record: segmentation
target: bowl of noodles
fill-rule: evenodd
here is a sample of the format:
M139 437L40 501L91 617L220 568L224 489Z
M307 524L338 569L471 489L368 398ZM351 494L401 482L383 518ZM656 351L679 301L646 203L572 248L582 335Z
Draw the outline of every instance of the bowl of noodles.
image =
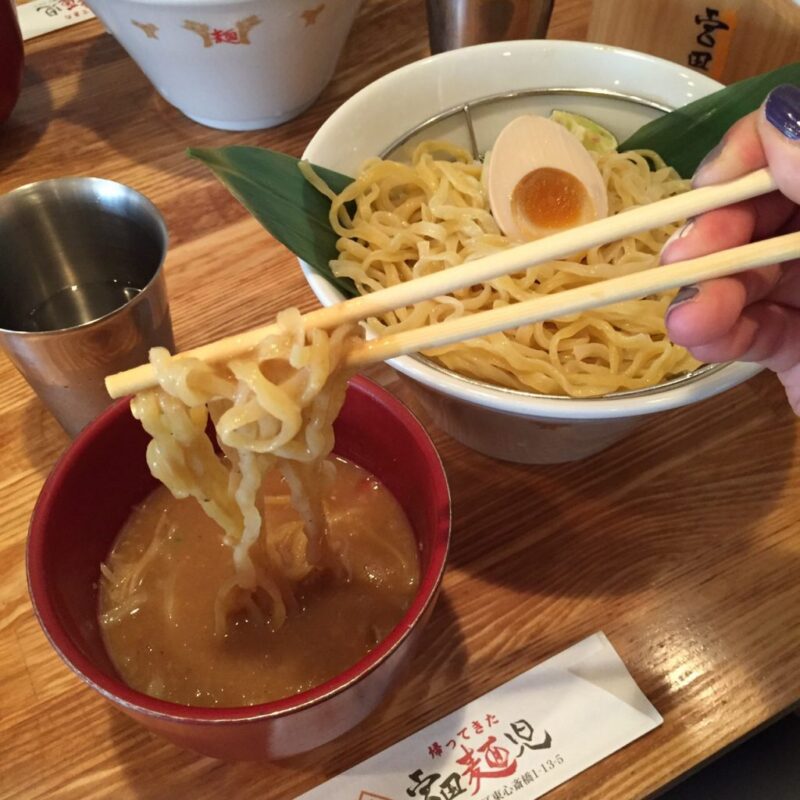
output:
M721 88L717 82L661 59L622 49L577 42L523 41L488 44L445 53L408 65L376 81L343 104L316 133L304 154L306 161L355 177L354 183L332 198L331 224L339 237L338 257L330 263L335 276L351 280L362 294L454 266L514 244L493 218L486 189L489 157L509 123L527 114L567 122L589 152L604 183L609 214L685 191L689 185L654 152L618 152L616 145L653 118ZM753 364L702 365L666 337L663 317L673 293L662 294L394 359L390 364L411 381L415 396L437 425L468 446L493 457L525 463L553 463L580 459L607 448L643 422L650 414L694 403L741 383L759 371ZM656 266L661 247L681 223L677 223L469 288L370 320L370 335L409 329ZM301 260L304 275L323 306L342 301L340 291ZM604 147L589 146L596 133Z
M450 536L450 501L444 470L432 443L416 418L390 394L364 378L314 376L305 356L320 347L321 333L308 345L293 343L297 366L291 373L279 360L280 342L267 341L263 369L274 391L262 403L277 415L294 402L301 410L296 436L267 452L254 436L246 445L230 438L218 398L179 398L159 389L114 404L79 435L48 476L32 516L27 548L28 585L36 615L53 648L78 677L132 718L181 746L225 760L281 759L314 748L347 732L372 712L399 681L416 648L440 587ZM247 378L241 378L236 395L225 410L248 418L235 435L253 433L254 406L242 400ZM192 492L193 479L180 471L196 467L201 476L227 469L223 480L237 491L220 495L208 482ZM253 500L249 457L266 456ZM210 383L223 393L234 371L218 367ZM306 468L315 469L315 441L323 437L314 487L304 486ZM319 505L324 532L315 544L315 504ZM278 417L263 414L258 422L262 435ZM227 530L226 513L244 512L232 530ZM202 393L203 377L187 384ZM257 511L256 535L247 540ZM163 413L146 408L155 399Z

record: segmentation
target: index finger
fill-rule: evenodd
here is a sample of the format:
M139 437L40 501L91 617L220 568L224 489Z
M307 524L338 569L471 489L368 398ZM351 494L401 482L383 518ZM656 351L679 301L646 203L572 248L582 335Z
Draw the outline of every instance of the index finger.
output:
M782 194L796 203L800 203L800 88L789 84L773 88L762 106L733 125L716 148L702 161L693 178L693 185L697 187L729 181L764 166L770 169Z
M760 138L758 125L759 109L738 120L725 134L716 147L709 152L698 167L692 179L692 185L697 188L708 185L726 182L742 176L767 165L767 157Z

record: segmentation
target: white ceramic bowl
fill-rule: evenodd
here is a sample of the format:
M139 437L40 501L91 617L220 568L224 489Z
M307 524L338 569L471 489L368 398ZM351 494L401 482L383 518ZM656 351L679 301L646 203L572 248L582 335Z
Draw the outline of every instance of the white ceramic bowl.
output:
M504 124L524 112L548 114L553 107L581 112L611 129L621 141L650 119L720 88L719 83L671 62L632 51L589 43L533 40L495 43L452 51L415 62L374 82L347 101L320 128L303 155L311 162L353 175L365 158L395 150L400 137L438 114L441 118L416 138L446 138L468 146L470 141L462 114L443 114L466 103L507 92L532 90L521 98L474 105L471 113L478 149L488 149ZM650 414L697 402L739 384L759 371L756 365L735 363L712 369L699 376L639 393L624 393L594 400L548 397L496 387L465 378L418 357L399 357L389 363L413 381L416 395L437 424L466 445L494 457L528 463L550 463L574 460L596 453L623 437ZM301 261L301 269L321 304L329 306L343 299L338 291Z
M315 100L329 81L361 0L225 0L86 0L89 6L137 63L163 97L190 118L207 126L231 130L250 130L274 126L298 115Z

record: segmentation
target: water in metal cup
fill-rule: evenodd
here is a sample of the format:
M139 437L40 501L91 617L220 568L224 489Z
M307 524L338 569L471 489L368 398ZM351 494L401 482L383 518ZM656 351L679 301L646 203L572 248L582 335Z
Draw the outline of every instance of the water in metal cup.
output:
M491 42L545 37L552 10L553 0L427 0L427 15L431 53L437 53L472 45Z
M167 245L166 227L154 206L143 195L119 183L95 178L66 178L39 182L20 188L0 198L0 345L67 432L74 435L110 403L102 381L106 375L146 362L149 348L159 345L175 349L162 267Z
M108 314L132 300L141 290L133 286L124 285L114 280L68 285L32 309L28 319L31 331L44 331L78 326L92 321Z

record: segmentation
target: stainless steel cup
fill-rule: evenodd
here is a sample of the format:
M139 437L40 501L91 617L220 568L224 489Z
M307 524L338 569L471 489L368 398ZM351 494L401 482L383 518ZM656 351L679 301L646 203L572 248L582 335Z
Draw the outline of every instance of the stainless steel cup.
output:
M552 10L553 0L427 0L427 14L431 52L435 53L487 42L545 37Z
M73 436L110 403L103 384L103 376L146 362L149 348L159 345L175 349L162 266L167 246L167 230L157 210L147 198L123 184L96 178L63 178L25 185L0 198L0 345L65 430Z

